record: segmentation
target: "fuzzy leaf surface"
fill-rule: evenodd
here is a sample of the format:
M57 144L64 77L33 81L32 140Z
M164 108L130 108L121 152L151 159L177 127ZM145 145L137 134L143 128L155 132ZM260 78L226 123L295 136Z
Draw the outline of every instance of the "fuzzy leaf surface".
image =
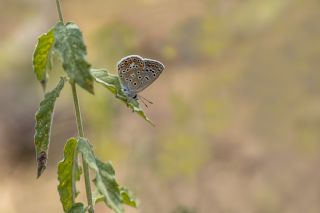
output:
M122 187L120 187L120 192L122 200L123 203L130 206L137 208L138 206L138 202L137 200L131 191L126 188Z
M58 179L59 183L57 188L60 196L60 200L63 206L64 211L67 212L73 207L73 201L75 198L77 194L76 189L75 182L80 180L81 171L79 167L78 168L77 155L77 147L78 141L74 138L70 138L65 145L64 150L64 159L58 163ZM79 208L74 208L77 209Z
M85 210L83 203L75 203L69 210L67 213L84 213L86 212L86 208Z
M33 56L33 69L36 76L44 88L46 87L47 79L48 78L47 71L47 66L50 65L50 54L52 46L54 42L54 31L52 28L50 31L41 35L38 39L38 40Z
M90 65L86 59L87 52L86 51L86 47L83 41L82 33L77 25L71 22L64 24L60 22L56 24L54 32L55 41L54 46L54 51L58 53L62 62L63 67L66 72L72 81L73 80L80 86L89 92L93 94L94 93L93 84L93 78L90 72Z
M94 182L100 193L104 196L104 200L107 205L118 213L124 212L119 186L117 182L116 182L114 169L110 163L105 163L97 159L96 158L96 162L99 169L99 173L94 180Z
M105 172L100 170L98 162L95 157L91 146L85 138L79 138L79 142L78 147L79 152L82 153L84 159L87 163L91 169L93 169L96 173L96 177L94 181L95 184L100 193L105 197L104 201L105 201L107 205L117 213L123 213L123 208L120 197L120 190L114 187L113 188L114 182L111 183L103 181L103 175ZM101 174L102 171L103 174Z
M64 80L65 79L61 78L57 86L51 91L46 93L43 100L40 102L40 106L36 114L36 122L34 140L36 152L38 173L37 176L39 177L46 168L48 152L50 140L50 134L51 126L53 115L54 108L56 100L59 97L60 93L64 86Z
M94 188L96 189L92 192L93 204L95 205L100 202L104 202L105 197L100 193L98 189Z
M123 213L124 211L123 204L128 204L127 200L124 202L121 192L121 188L117 182L115 178L115 172L110 162L105 163L101 161L95 157L91 146L85 138L79 138L78 143L78 148L79 152L83 155L84 159L92 170L96 171L96 176L94 180L94 183L96 187L96 191L94 191L93 196L93 200L95 204L100 201L104 201L107 205L117 213ZM131 200L131 197L128 199ZM129 205L132 206L134 205Z

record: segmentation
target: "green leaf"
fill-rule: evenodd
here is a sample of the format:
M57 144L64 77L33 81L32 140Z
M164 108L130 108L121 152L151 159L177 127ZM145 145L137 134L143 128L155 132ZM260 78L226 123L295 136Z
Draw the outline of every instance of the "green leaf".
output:
M119 186L115 179L115 174L114 170L112 166L109 162L105 163L97 159L96 160L97 165L99 168L99 173L94 180L94 182L100 193L104 195L105 199L104 200L107 205L111 208L115 210L115 212L120 213L124 211L123 208L121 196Z
M138 202L135 197L131 191L123 187L121 187L120 190L121 195L122 199L122 201L123 203L136 208L138 207Z
M38 42L34 51L33 58L33 67L34 73L35 73L38 80L39 80L45 90L48 76L47 73L47 68L50 64L50 54L52 46L54 42L54 33L52 28L48 33L43 34L38 38Z
M58 176L59 184L57 188L58 188L59 193L61 202L63 206L64 211L67 212L71 209L77 194L75 182L80 180L81 171L79 167L78 168L77 157L77 147L78 141L74 138L70 138L67 142L64 149L64 159L58 163Z
M39 177L46 168L48 151L49 147L50 137L50 132L55 102L61 91L64 85L64 80L65 79L61 78L57 86L51 91L46 93L43 100L40 103L40 107L36 113L36 120L35 133L34 140L37 158L37 164L38 172L37 177Z
M96 187L95 189L92 193L93 204L95 205L99 202L103 202L105 198L99 191Z
M73 208L71 208L66 212L69 213L84 213L86 212L86 208L85 210L83 203L76 203L71 207Z
M80 153L82 153L84 159L87 163L91 169L93 169L96 173L96 177L94 181L95 184L100 193L106 198L104 200L108 206L116 212L118 213L122 213L123 209L121 201L120 192L118 185L115 181L114 176L114 172L113 168L109 166L101 168L98 166L101 166L101 162L97 161L91 148L91 146L85 138L79 138L78 143L78 149ZM111 172L110 178L110 182L109 179L105 176L108 176L108 172Z
M78 151L82 154L84 159L87 163L91 169L92 169L96 172L96 176L94 180L95 185L97 190L93 194L93 202L95 203L99 202L103 200L107 205L117 213L123 213L124 211L123 204L127 204L131 206L137 206L132 196L128 190L121 190L118 183L116 181L115 176L115 172L110 162L106 163L101 161L95 157L91 146L85 138L78 138Z
M84 159L87 163L91 169L92 169L96 172L99 173L99 170L96 164L96 162L94 154L91 146L86 138L79 137L78 140L78 153L79 151L82 155Z
M130 206L133 207L137 208L139 204L137 200L131 191L123 187L120 187L120 193L122 201L122 203ZM95 189L92 194L93 200L94 205L99 202L100 202L104 201L105 197L106 196L102 196L104 195L100 193L98 189Z
M70 22L65 25L60 22L56 24L54 34L55 40L54 49L60 56L64 70L65 70L70 78L83 88L93 94L94 93L93 84L93 79L90 73L90 65L86 59L86 49L85 45L83 41L82 34L79 28L76 24Z
M110 74L106 69L91 69L91 73L95 80L97 82L101 84L109 90L114 94L116 98L120 99L122 101L130 108L151 124L154 125L150 119L148 118L140 107L138 101L134 99L130 98L129 98L122 92L120 81L117 75Z

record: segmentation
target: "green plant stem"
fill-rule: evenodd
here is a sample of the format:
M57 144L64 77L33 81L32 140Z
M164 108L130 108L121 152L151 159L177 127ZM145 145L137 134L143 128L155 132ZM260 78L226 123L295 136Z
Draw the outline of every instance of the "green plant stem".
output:
M94 209L93 206L91 188L90 183L89 168L87 162L85 162L83 155L82 158L82 163L84 174L86 192L88 205L89 207L88 209L89 213L94 213ZM78 98L76 88L75 82L74 81L70 81L70 85L71 83L73 97L75 109L77 127L78 131L78 135L81 137L84 137L83 127L82 122L81 115ZM56 0L57 11L58 11L60 22L64 23L60 2L59 0ZM75 201L75 190L73 185L73 204ZM73 170L75 169L73 165Z
M89 213L94 213L94 211L92 197L90 182L89 169L87 162L85 161L83 155L82 157L82 161L83 171L84 175L86 192L88 205L89 207L88 209ZM72 89L73 98L74 102L76 117L78 133L80 137L84 137L83 127L82 122L81 114L79 104L76 88L75 82L74 81L70 81L70 82Z
M70 82L72 90L73 97L75 109L77 123L77 127L78 133L80 137L84 137L83 127L82 123L82 119L80 109L77 93L76 88L75 82L71 81Z
M57 10L59 15L59 20L63 23L64 23L64 19L63 19L61 7L60 2L61 1L57 0L56 1Z

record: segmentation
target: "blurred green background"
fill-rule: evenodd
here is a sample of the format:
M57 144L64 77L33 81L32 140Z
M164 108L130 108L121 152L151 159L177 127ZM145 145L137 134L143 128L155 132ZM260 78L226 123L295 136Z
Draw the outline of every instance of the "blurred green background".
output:
M91 141L98 156L105 160L112 160L120 183L133 190L142 203L138 210L127 208L128 213L207 213L216 212L235 213L320 212L320 71L320 2L316 0L187 0L121 0L62 0L64 19L76 22L83 32L88 51L89 62L96 68L106 68L116 74L116 62L126 55L137 54L162 61L166 65L166 69L156 82L141 94L154 102L146 112L156 125L155 129L127 108L108 91L96 84L94 97L79 88L86 135ZM57 20L55 1L29 0L0 0L0 177L0 212L13 213L19 212L38 213L62 212L57 191L56 165L63 155L63 145L68 138L76 135L75 121L70 87L67 85L57 102L52 132L48 169L40 179L36 181L35 154L33 143L34 127L34 115L43 96L40 84L36 80L32 70L32 54L38 36L49 29ZM56 62L49 83L49 88L54 87L61 72L60 64ZM102 204L98 204L97 212L111 212ZM84 201L84 189L80 186L82 193L80 199Z

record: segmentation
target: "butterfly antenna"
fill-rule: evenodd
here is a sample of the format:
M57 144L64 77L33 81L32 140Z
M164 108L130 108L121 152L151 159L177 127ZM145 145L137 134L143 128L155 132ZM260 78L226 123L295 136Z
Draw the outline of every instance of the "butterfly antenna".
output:
M138 96L142 98L150 104L152 104L154 103L144 97L140 95Z
M148 108L148 105L142 100L144 99L140 99L143 104Z
M149 104L153 104L154 103L144 97L140 95L138 95L139 98L146 107L148 108L148 106L143 100L147 101Z

